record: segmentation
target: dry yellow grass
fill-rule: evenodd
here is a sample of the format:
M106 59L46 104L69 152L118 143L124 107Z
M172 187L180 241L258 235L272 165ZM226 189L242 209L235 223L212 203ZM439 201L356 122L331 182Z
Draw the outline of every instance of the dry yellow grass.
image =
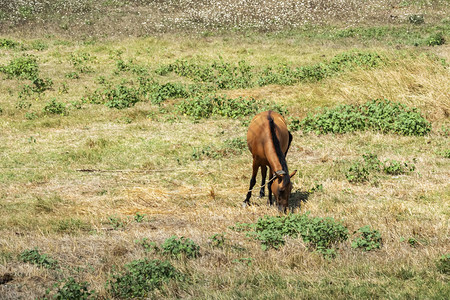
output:
M0 66L23 53L37 56L42 77L52 77L53 89L26 100L32 105L28 110L17 107L19 93L26 81L11 79L0 73L0 190L0 274L13 274L13 281L0 285L0 298L9 299L42 297L47 289L58 280L72 276L81 281L87 281L102 299L111 297L105 285L114 268L123 269L124 264L143 257L168 259L160 253L148 253L134 241L146 238L159 244L172 235L189 237L201 246L201 257L191 260L169 259L175 267L189 277L188 282L172 282L149 295L154 298L218 299L367 298L444 298L449 295L448 276L437 271L434 263L442 254L449 253L450 177L449 158L442 154L450 148L448 139L450 86L449 70L436 57L450 60L448 44L436 47L413 47L402 45L399 50L380 41L359 48L383 54L389 60L385 66L371 69L355 69L321 81L284 86L276 85L221 91L231 97L245 96L284 105L292 116L302 118L317 108L346 104L363 103L371 99L384 98L418 108L433 125L433 131L426 137L409 137L373 132L359 132L340 135L319 135L296 132L287 158L289 169L298 169L298 175L293 179L295 196L303 195L317 184L322 184L324 190L310 194L300 208L302 213L309 211L312 216L329 217L342 221L351 234L361 226L369 225L382 233L383 245L380 250L366 253L350 247L350 240L341 245L336 258L328 259L313 251L300 239L287 238L285 245L278 250L263 251L259 243L229 228L237 223L252 223L265 215L278 216L277 210L266 206L266 199L252 198L253 207L241 208L250 179L252 158L247 150L224 156L195 158L195 151L222 145L225 140L245 137L246 131L243 121L216 117L194 121L175 112L173 108L180 99L172 99L159 106L144 101L124 110L110 109L103 105L85 104L82 109L76 109L69 104L98 89L101 76L115 85L123 79L136 82L137 77L130 73L115 74L118 50L125 63L131 59L151 71L177 59L196 59L206 63L221 58L234 63L242 59L257 67L285 63L300 66L326 61L335 55L356 48L340 38L327 39L290 35L271 36L253 33L247 37L236 35L182 37L175 34L158 37L102 41L87 45L77 42L60 43L54 38L41 38L50 46L45 50L1 50ZM393 176L380 173L368 183L354 184L347 180L344 173L351 163L367 152L375 153L382 160L414 161L415 171L409 174ZM17 257L21 252L35 247L54 257L62 267L58 272L21 262ZM87 63L95 70L75 80L64 76L75 69L69 59L73 53L90 53L92 60ZM68 116L42 114L42 107L53 97L68 104ZM226 245L223 249L213 248L208 239L215 233L226 233ZM173 74L162 80L189 82ZM110 216L124 223L122 228L115 228ZM38 118L30 120L26 118L26 112L37 112ZM137 213L146 215L141 224L133 219ZM418 243L413 247L401 238L414 238ZM68 93L58 92L67 83ZM31 40L19 39L24 44L31 44Z

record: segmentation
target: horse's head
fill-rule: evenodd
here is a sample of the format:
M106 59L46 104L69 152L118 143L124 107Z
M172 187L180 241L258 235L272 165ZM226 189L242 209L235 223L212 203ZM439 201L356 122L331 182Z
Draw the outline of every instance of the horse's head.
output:
M297 170L296 170L289 175L284 171L280 170L280 171L275 172L276 179L274 181L271 186L271 189L274 196L279 210L285 212L288 206L291 192L292 188L292 184L290 178L296 174Z

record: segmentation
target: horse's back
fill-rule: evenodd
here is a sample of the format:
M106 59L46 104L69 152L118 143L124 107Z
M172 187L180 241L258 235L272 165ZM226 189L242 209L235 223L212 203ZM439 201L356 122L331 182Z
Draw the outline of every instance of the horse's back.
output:
M264 148L265 144L271 140L270 128L268 116L270 115L274 122L276 131L277 137L280 143L283 152L286 151L288 145L289 139L289 134L286 123L285 119L279 113L272 111L266 111L258 114L254 117L250 123L249 128L247 134L247 142L249 149L254 156L263 156Z

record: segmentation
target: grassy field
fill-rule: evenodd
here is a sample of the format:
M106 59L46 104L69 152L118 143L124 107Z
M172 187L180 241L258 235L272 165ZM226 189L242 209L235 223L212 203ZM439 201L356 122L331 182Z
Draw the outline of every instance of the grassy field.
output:
M193 8L188 1L77 1L55 2L54 7L44 1L11 1L0 8L0 299L83 299L131 298L252 299L450 299L449 271L450 163L450 71L450 5L448 1L366 1L364 6L357 1L297 1L308 8L294 7L292 1L271 2L262 10L256 1L244 6L237 1L198 2ZM257 112L270 109L284 113L294 138L286 160L291 171L297 168L291 202L293 215L283 216L254 193L251 207L242 208L250 179L252 159L245 142L247 124ZM363 119L367 125L378 112L381 117L368 129L352 123L370 102L379 105Z

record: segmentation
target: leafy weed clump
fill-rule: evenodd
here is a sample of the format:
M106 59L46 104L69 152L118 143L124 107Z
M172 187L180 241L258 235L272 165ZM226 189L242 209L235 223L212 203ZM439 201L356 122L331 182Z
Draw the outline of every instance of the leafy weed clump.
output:
M47 254L41 254L38 248L34 248L34 249L25 250L21 253L19 254L18 259L23 262L34 264L39 265L37 266L44 267L49 269L53 269L57 267L58 267L58 261L53 258Z
M384 162L383 169L384 173L391 175L397 175L406 174L414 171L415 169L415 165L410 163L405 162L401 162L394 160L387 160Z
M178 239L176 236L173 236L168 239L164 241L165 242L161 245L162 253L164 254L168 254L175 257L179 258L183 256L187 258L197 258L200 254L200 247L195 242L188 238L182 237Z
M105 104L108 108L122 109L127 108L133 106L140 101L139 92L135 88L126 86L122 84L115 87L106 87L103 89L98 89L92 94L88 96L83 100L90 103L99 104Z
M382 240L381 235L379 231L374 229L371 229L370 226L366 225L358 229L355 233L359 233L359 237L358 235L353 241L351 247L354 248L360 248L364 251L370 251L376 249L380 249L382 245Z
M348 230L345 226L331 218L309 217L309 214L293 214L286 216L278 216L274 217L268 216L259 219L256 223L249 226L251 230L247 235L261 241L262 250L267 250L271 248L277 249L284 245L286 237L296 238L300 236L304 242L308 244L310 248L315 250L325 255L334 254L335 250L337 244L348 239Z
M0 41L0 48L12 49L16 48L19 44L19 43L9 39L1 38Z
M31 55L26 55L14 58L6 65L0 66L0 71L6 74L9 78L28 79L33 80L38 77L39 72L39 68L36 57Z
M132 298L146 297L152 290L159 288L166 282L172 279L177 279L181 278L181 274L168 261L152 260L146 258L133 261L125 266L125 270L120 273L112 274L110 279L108 280L107 285L109 287L109 291L113 297L129 299Z
M306 118L301 121L301 128L307 132L316 132L317 134L336 133L343 133L368 130L379 131L383 133L394 133L409 136L423 136L430 132L431 128L431 123L426 120L415 108L410 108L405 105L387 100L373 100L361 105L341 105L335 108L325 109L320 113L315 115L309 114Z
M60 102L57 101L56 98L52 98L44 107L43 109L44 113L51 114L66 115L67 113L66 106L64 103Z
M51 291L49 288L46 292L47 297L43 298L46 299L77 300L81 299L85 300L92 299L96 299L96 294L95 290L89 290L89 286L87 282L77 282L73 277L69 277L68 279L62 280L52 287L57 290Z

